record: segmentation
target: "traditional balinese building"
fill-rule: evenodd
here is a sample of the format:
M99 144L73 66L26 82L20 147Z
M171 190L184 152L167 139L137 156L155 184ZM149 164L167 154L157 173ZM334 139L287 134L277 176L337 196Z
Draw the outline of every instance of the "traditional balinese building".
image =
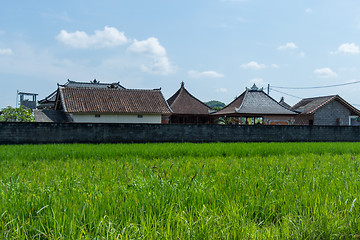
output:
M281 105L286 108L289 109L293 108L287 103L285 101L284 97L281 97L280 102L279 100L280 105Z
M71 87L92 88L109 88L113 87L114 88L125 89L119 82L111 83L101 83L101 82L94 79L93 81L87 82L83 82L73 81L68 79L66 83L62 85L57 84L59 85L58 86L67 87ZM54 109L55 105L57 90L53 92L48 96L43 99L38 101L38 104L37 109Z
M170 117L170 123L203 124L208 124L211 122L210 117L210 113L214 111L208 106L204 103L189 93L184 86L184 82L181 82L181 86L179 90L166 101L172 110L172 114Z
M212 114L212 115L217 117L217 123L228 124L251 125L257 124L270 125L293 125L295 121L295 116L299 114L299 112L289 109L283 106L278 102L264 92L262 88L260 89L254 84L250 89L248 88L238 97L227 106L219 111Z
M97 88L69 87L59 86L56 96L55 105L55 110L60 110L64 112L71 121L76 122L107 123L165 123L172 111L167 104L162 94L160 89L148 90L122 89L114 87L110 88Z
M305 98L300 101L291 108L302 113L295 117L295 124L300 125L324 125L355 126L359 126L360 124L359 120L360 111L353 106L338 95L329 95L331 96L326 96L309 98Z

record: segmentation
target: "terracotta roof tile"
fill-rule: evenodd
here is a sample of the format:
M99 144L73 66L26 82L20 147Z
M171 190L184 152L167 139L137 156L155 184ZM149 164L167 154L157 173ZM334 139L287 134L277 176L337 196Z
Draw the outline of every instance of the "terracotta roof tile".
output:
M171 112L160 90L145 90L123 89L108 89L100 88L96 89L84 88L77 88L59 87L60 96L62 103L65 112L70 113L139 113L162 114L170 114Z
M174 114L203 115L209 115L209 113L212 109L204 103L199 100L188 92L185 88L183 83L182 83L180 88L174 95L170 97L167 101Z

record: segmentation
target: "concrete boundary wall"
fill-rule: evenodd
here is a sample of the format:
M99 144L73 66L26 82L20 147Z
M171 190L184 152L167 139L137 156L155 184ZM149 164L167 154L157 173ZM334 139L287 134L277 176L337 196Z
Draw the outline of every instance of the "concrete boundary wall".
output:
M10 123L2 122L0 125L0 144L35 144L58 143L133 143L156 142L266 142L329 141L360 141L360 127L338 126L264 126L260 125L252 126L212 125L154 124L113 124L91 123Z

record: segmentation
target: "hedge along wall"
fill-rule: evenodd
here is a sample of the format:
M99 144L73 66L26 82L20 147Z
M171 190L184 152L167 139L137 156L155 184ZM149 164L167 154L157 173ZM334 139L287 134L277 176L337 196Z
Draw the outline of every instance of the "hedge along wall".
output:
M200 125L166 124L114 124L92 123L10 123L2 122L0 125L0 144L28 144L63 143L133 143L156 142L283 142L306 141L360 141L360 127L338 126L265 126L261 125L247 126L223 125Z

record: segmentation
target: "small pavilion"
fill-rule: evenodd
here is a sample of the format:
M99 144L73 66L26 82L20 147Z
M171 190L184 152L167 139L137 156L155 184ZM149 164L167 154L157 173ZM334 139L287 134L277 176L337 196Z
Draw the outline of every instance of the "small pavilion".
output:
M299 114L299 112L286 108L263 91L263 88L259 89L255 84L251 88L247 88L244 92L227 106L224 108L212 114L212 115L217 117L216 123L228 124L245 125L293 125L295 121L295 116Z
M184 82L181 82L181 86L179 90L172 96L167 100L168 105L169 105L173 112L171 114L169 123L180 124L208 124L211 122L210 113L214 111L208 106L204 103L189 93L184 86Z

